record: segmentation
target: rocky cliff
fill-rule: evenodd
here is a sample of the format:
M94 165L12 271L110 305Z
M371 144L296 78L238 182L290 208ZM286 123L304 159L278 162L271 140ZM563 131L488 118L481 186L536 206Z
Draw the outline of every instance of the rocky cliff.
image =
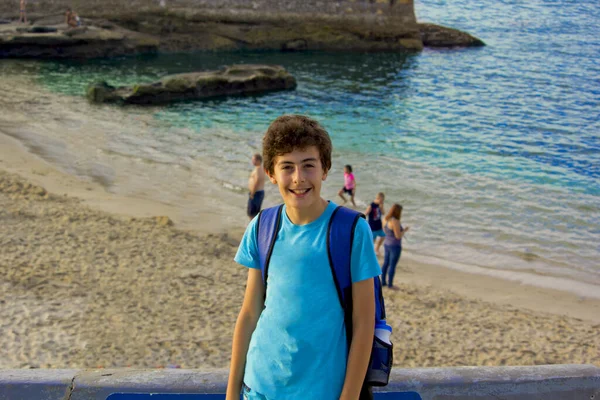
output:
M28 5L28 17L36 26L50 15L59 18L67 7L73 8L88 26L104 26L108 29L123 29L143 35L146 41L155 38L161 51L254 49L292 51L310 50L351 51L412 51L422 49L424 45L441 46L466 46L483 45L481 41L465 33L429 24L425 25L416 22L413 0L342 0L338 1L298 0L281 1L274 0L133 0L125 2L113 0L40 0ZM14 1L0 0L0 16L4 18L15 18L18 13Z

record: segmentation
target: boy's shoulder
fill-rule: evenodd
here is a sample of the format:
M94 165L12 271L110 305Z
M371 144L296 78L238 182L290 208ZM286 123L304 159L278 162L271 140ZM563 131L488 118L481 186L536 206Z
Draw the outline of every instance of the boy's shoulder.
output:
M262 222L261 217L266 213L273 213L277 212L278 208L281 208L281 224L293 224L286 215L286 205L282 202L281 204L263 209L260 214L255 217L250 223L247 230L247 233L253 232L257 234L257 228ZM324 212L314 221L325 226L329 226L329 222L335 211L339 207L343 207L329 200ZM370 229L363 213L356 210L348 209L361 216L356 225L357 229L370 231Z

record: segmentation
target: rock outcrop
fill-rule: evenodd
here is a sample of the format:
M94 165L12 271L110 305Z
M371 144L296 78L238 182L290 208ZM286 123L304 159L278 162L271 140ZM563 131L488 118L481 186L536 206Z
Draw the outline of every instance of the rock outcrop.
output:
M72 4L70 0L45 0L45 4L33 3L29 6L35 12L28 16L37 25L27 32L13 32L8 35L2 33L6 27L0 24L0 57L98 57L152 51L176 52L202 50L217 51L246 50L307 51L317 50L332 51L418 51L425 47L459 47L484 45L482 41L464 32L431 24L419 24L415 16L413 0L380 1L356 0L323 1L319 0L291 0L284 2L273 0L168 0L161 2L154 0L133 0L126 2L114 0L80 0L76 8L88 30L67 37L64 22L64 9ZM9 15L1 12L14 8L12 0L0 0L0 17ZM46 25L50 28L59 23L64 25L55 32L41 33Z
M283 90L288 90L296 88L296 79L281 66L267 65L233 65L217 71L195 72L167 76L157 82L146 84L141 84L130 87L113 87L104 82L91 85L87 91L87 96L90 101L96 103L111 103L149 105L160 104L186 100L205 99L225 96L255 94Z
M201 50L262 50L285 51L317 50L334 51L417 51L423 48L420 32L416 23L412 18L388 18L378 14L356 15L339 15L282 13L263 13L248 11L242 12L188 9L148 10L134 14L103 14L99 16L126 28L160 38L160 51Z
M116 27L112 29L107 29L94 25L89 25L68 30L66 24L23 26L15 23L11 24L0 25L0 58L87 58L106 57L149 52L156 52L159 46L159 40L143 34Z
M158 51L171 52L205 50L213 51L248 50L303 51L321 50L330 51L418 51L425 47L450 47L483 45L482 41L462 32L429 24L419 24L415 16L413 0L378 1L360 0L323 1L319 0L291 0L284 2L276 0L174 0L133 0L126 2L114 0L80 0L76 6L76 10L87 25L91 25L114 32L128 32L128 38L135 32L141 35L142 41L152 38L158 45ZM29 6L34 12L28 16L37 25L43 25L48 19L43 13L55 15L64 19L64 8L72 5L70 0L44 0L44 4L34 2ZM142 46L122 46L115 41L109 43L105 40L103 45L97 44L92 54L112 53L107 47L117 46L113 53L131 53L150 50ZM71 54L86 56L81 48L76 48L69 42L62 44L60 53L54 55L67 57ZM13 0L0 0L0 17L9 15L1 13L15 9ZM47 54L48 50L42 51L31 42L24 47L33 47L32 53ZM18 54L17 50L12 47L10 54ZM8 45L0 43L0 50Z
M429 23L420 23L419 28L421 35L422 42L425 47L474 47L485 46L485 43L481 40L465 32L455 29Z

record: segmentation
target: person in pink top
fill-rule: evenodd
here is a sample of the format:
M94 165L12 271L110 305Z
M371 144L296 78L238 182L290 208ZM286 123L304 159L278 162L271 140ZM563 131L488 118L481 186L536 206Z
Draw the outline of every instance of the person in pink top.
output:
M342 205L347 202L346 198L344 197L344 193L350 195L350 199L353 207L356 207L356 204L354 200L356 187L356 183L355 178L352 172L352 167L349 165L345 165L344 170L344 185L337 194L342 198L343 202Z

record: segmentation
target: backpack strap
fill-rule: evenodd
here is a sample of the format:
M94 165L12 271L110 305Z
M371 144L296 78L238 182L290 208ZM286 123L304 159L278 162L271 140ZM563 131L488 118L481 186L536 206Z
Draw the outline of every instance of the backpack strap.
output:
M352 294L351 259L355 228L359 218L366 218L363 214L345 207L339 206L333 212L328 225L327 238L327 249L330 267L341 307L344 311L347 331L351 332L352 300ZM259 261L263 282L266 289L269 263L278 232L281 226L281 216L283 208L283 204L265 209L259 212L256 231ZM385 319L385 309L379 277L375 277L376 320ZM351 340L351 334L347 338Z
M351 267L351 257L354 235L354 231L359 218L365 216L358 212L342 206L338 206L333 212L329 222L327 236L327 248L329 260L341 307L345 310L348 308L348 302L351 298L351 293L348 293L352 286Z
M269 262L272 254L277 235L281 225L281 215L283 207L283 204L265 209L264 209L259 213L256 230L256 240L258 248L259 262L263 281L266 290Z
M332 273L338 294L339 301L345 315L345 321L348 343L349 345L352 337L352 287L351 264L352 251L355 229L360 217L365 218L363 214L345 207L338 206L332 215L329 224L327 236L327 249ZM385 319L385 309L380 278L375 276L374 281L375 307L375 320L377 321Z

